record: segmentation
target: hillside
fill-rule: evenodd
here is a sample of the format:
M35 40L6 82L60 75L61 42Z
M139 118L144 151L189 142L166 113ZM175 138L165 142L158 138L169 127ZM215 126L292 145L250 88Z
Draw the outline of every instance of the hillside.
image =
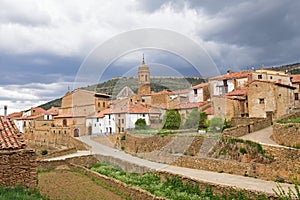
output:
M178 90L188 88L192 85L195 85L206 81L207 80L197 77L151 77L151 91L155 91L156 92L164 90L162 89ZM115 96L126 86L130 87L134 92L137 92L138 86L138 82L137 77L123 77L121 78L114 78L108 81L94 85L82 88L83 89L91 91L96 91L102 93L111 94L109 95Z
M62 98L58 98L58 99L53 100L39 106L37 107L40 107L46 110L50 109L52 106L55 107L61 107L61 104Z
M288 72L292 74L300 74L300 63L293 63L295 64L291 64L279 66L268 68L269 69L275 70L277 71L281 71Z
M136 94L138 87L138 82L137 77L123 77L121 78L113 78L110 80L97 84L81 88L86 90L109 94L114 97L126 86L130 87ZM151 80L151 90L156 92L161 91L164 89L169 89L173 91L187 88L192 85L196 85L203 82L207 80L197 77L185 77L187 78L181 77L152 77ZM39 106L40 107L46 110L50 109L52 106L57 107L61 106L62 97L57 99L53 100Z

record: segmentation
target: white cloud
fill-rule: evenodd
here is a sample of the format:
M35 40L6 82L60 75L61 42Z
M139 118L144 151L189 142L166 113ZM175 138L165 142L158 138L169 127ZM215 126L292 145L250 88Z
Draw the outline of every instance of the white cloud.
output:
M72 86L73 83L65 82L58 82L56 83L47 84L41 83L34 83L23 85L8 85L4 87L0 85L0 107L4 105L8 105L10 109L8 111L13 112L27 109L31 107L37 106L54 99L61 97L66 93L68 86Z

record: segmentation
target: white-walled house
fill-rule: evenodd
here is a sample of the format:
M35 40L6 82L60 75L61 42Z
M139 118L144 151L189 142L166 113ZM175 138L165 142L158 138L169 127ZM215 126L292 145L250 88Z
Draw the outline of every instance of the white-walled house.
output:
M202 83L197 85L196 85L191 88L189 92L189 102L193 103L194 102L202 102L207 101L210 97L208 87L209 84L207 83Z
M102 135L112 134L116 133L115 114L112 114L110 110L111 109L105 109L97 114L96 116L88 117L86 120L86 126L87 126L89 130L88 130L90 134L95 135L104 134Z
M245 86L250 78L250 72L247 71L235 72L228 71L228 73L224 75L213 77L209 79L210 89L212 93L211 96L215 95L217 96L224 95L227 93L231 92L236 89L245 87Z

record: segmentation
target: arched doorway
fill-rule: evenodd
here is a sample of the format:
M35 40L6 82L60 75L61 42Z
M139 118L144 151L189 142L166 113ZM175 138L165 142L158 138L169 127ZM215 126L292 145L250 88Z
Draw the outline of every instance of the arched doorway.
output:
M74 130L74 137L79 137L79 129L77 128L75 129Z

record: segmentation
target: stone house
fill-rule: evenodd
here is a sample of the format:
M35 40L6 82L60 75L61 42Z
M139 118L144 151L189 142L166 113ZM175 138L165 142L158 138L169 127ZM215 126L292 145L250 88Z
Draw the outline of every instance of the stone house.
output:
M106 135L108 134L112 134L116 133L115 114L112 114L110 109L107 109L100 112L95 116L87 117L86 121L86 125L88 128L89 134L92 135L97 135L102 134Z
M292 78L292 84L294 88L295 86L294 93L294 107L296 110L300 110L300 99L299 95L300 91L300 74L296 75L293 75Z
M62 99L62 104L59 110L59 115L54 118L54 125L56 129L60 127L64 128L67 127L71 128L74 132L73 131L73 136L79 136L88 134L88 131L86 127L86 117L94 115L94 114L106 109L109 108L110 96L105 94L79 89L77 89L71 92L67 92L65 96Z
M0 116L0 169L1 167L0 176L0 184L5 187L14 187L18 185L21 185L28 188L35 188L37 183L36 178L37 174L36 173L37 168L36 155L34 151L25 149L27 148L22 135L17 128L12 119L8 118L5 116Z
M271 82L280 83L286 85L291 85L290 75L289 75L284 72L271 70L266 69L263 69L259 70L255 70L251 72L251 80L258 80Z
M209 86L209 84L207 83L203 83L196 85L191 88L189 92L189 101L192 102L202 102L206 101L210 99Z
M224 95L229 92L231 92L234 90L240 89L245 87L250 78L250 71L233 72L229 70L227 74L214 77L210 78L209 80L209 84L211 95L212 96L217 96Z
M286 114L289 114L293 108L293 95L295 87L289 85L285 85L285 84L266 81L254 80L248 84L247 88L248 102L248 110L250 118L254 117L265 118L277 119Z

